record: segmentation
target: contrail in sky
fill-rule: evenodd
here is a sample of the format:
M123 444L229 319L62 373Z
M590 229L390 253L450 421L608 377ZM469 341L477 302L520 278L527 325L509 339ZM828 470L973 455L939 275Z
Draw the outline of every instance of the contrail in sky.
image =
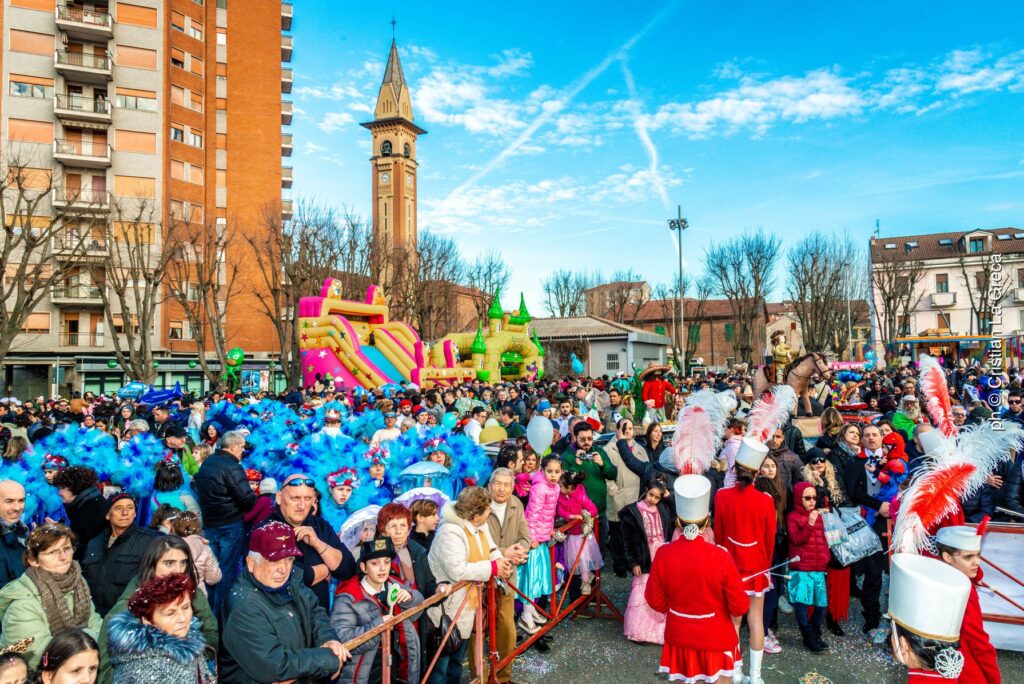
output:
M578 78L563 91L553 106L545 108L509 145L468 179L454 189L443 202L446 203L472 188L477 183L529 141L537 130L550 121L553 116L558 113L615 61L620 58L657 25L673 10L678 3L672 2L665 6L637 33L606 57L602 61Z
M659 163L658 152L650 137L642 108L642 102L638 93L632 73L628 65L628 57L623 53L619 60L630 98L627 104L632 115L634 129L648 156L650 164L649 168L652 180L665 208L669 210L670 206L664 183L659 171Z

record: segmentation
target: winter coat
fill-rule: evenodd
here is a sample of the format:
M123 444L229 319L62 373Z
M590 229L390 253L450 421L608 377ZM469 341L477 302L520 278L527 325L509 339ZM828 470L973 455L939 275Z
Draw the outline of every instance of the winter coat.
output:
M525 514L532 542L543 543L547 542L552 536L557 507L557 502L560 491L558 485L548 482L544 472L538 468L531 477L531 488L529 502L525 510ZM435 546L437 541L435 536Z
M143 623L141 619L128 612L123 612L113 618L109 627L109 645L113 671L112 684L214 684L216 677L209 664L209 653L202 635L200 621L194 617L186 637L176 637L152 625Z
M794 510L789 513L787 519L787 526L790 556L799 556L800 560L790 564L790 569L809 572L824 572L830 560L829 548L825 536L823 519L819 516L814 524L810 523L809 512L803 509L801 499L804 491L816 489L813 484L803 482L797 484L794 493Z
M964 656L964 666L958 680L960 684L998 684L1002 681L996 651L984 627L977 586L983 579L983 570L979 568L978 573L972 580L972 586L960 632L961 652Z
M106 516L107 512L107 504L99 490L95 487L88 487L81 492L69 503L65 505L65 512L68 518L70 528L77 538L78 542L74 555L75 560L82 561L85 555L88 542L95 537L103 533L107 526Z
M592 517L597 517L597 508L587 495L583 485L577 485L569 495L560 492L557 504L556 511L556 516L568 521L574 516L582 515L583 510L589 512ZM566 530L566 534L582 535L582 522L578 521Z
M25 550L24 544L29 530L20 522L15 526L4 525L0 530L0 587L18 578L24 571L23 557Z
M413 571L412 583L423 597L430 597L436 592L436 581L429 567L428 550L411 538L407 542L406 547L409 553ZM393 571L398 575L400 564L396 555L393 565Z
M111 621L117 616L127 611L127 603L139 586L139 578L137 574L125 588L118 601L103 620L97 640L100 654L100 670L98 680L99 684L111 684L113 675L112 664L109 655L109 630ZM194 617L200 621L200 627L202 635L206 644L213 654L219 647L218 622L214 615L206 594L202 592L198 592L194 595L191 603Z
M287 593L271 592L257 582L244 566L227 598L224 608L225 619L219 658L221 684L268 684L292 680L297 684L318 682L334 675L340 664L337 657L328 649L319 647L326 642L338 639L326 612L319 604L314 594L302 582L302 570L294 567L287 584Z
M205 593L208 585L217 584L222 580L222 572L217 559L210 548L209 544L200 534L188 535L184 540L189 547L199 580L201 590Z
M356 565L352 553L342 543L329 523L321 517L310 513L302 524L312 529L321 542L340 551L342 559L338 566L329 573L329 577L314 585L315 566L324 564L322 558L312 546L303 541L296 541L297 548L302 552L302 556L295 559L294 566L302 571L304 584L311 589L321 605L326 609L330 606L330 578L343 582L356 574ZM267 522L281 522L288 525L278 509Z
M125 588L138 573L143 553L153 540L162 536L158 532L133 525L120 535L112 544L108 546L111 531L109 527L104 533L93 538L88 544L85 557L82 563L82 573L88 583L96 609L102 615L106 615L115 604Z
M794 485L801 480L801 470L803 466L803 461L793 452L788 449L784 448L780 450L773 450L770 452L777 465L779 478L782 480L784 487L787 491L791 491Z
M739 486L721 489L715 495L714 535L716 543L726 549L732 557L741 575L745 576L761 572L770 567L776 541L776 514L774 501L771 496L758 490L752 484L744 487Z
M627 466L618 448L617 444L609 443L604 462L613 464L616 469L615 475L607 484L607 496L605 502L605 513L609 522L619 522L619 510L627 505L633 503L639 499L641 484L641 478L634 470ZM648 460L646 450L634 442L630 450L631 454L639 461Z
M604 517L609 496L609 488L606 481L615 481L618 475L618 468L601 447L593 446L592 451L598 453L601 457L603 465L598 466L594 460L583 460L581 464L576 464L575 443L562 455L563 468L568 471L579 471L586 474L586 479L583 484L586 490L587 496L593 501L597 508L599 516Z
M43 609L38 588L27 576L23 575L0 589L0 614L2 618L0 629L0 648L4 648L26 637L34 637L34 640L24 654L31 670L37 668L42 654L48 646L53 636ZM102 623L100 615L92 609L87 625L81 625L85 631L95 638L98 634ZM69 609L73 609L73 592L68 591L65 596Z
M517 544L528 550L531 544L530 531L525 516L525 512L522 502L514 496L509 499L506 505L504 520L500 523L493 509L487 521L488 529L492 539L500 550L506 549ZM511 585L516 583L517 573L513 573L508 581Z
M650 573L652 560L643 521L642 514L639 510L638 503L634 502L620 511L620 526L623 545L623 553L627 568L640 566L642 575ZM657 506L661 517L662 529L665 544L670 542L674 529L674 514L668 499L663 501Z
M649 485L659 474L657 459L651 460L648 453L639 443L634 442L632 447L629 440L619 439L615 441L615 453L626 467L639 478L640 482L638 493L647 489Z
M330 618L330 622L343 644L381 625L387 608L379 603L375 598L366 595L358 577L352 577L338 585ZM398 662L393 661L393 676L398 675L399 663L406 676L401 678L407 682L418 682L420 670L420 644L414 620L406 620L401 627L401 631L394 630L393 655L399 655ZM377 636L351 650L352 657L345 664L337 683L370 684L371 671L375 670L375 660L380 658L381 636ZM411 600L396 607L394 615L423 603L423 596L414 589L408 588ZM396 577L391 580L400 583Z
M454 584L461 581L485 582L496 573L495 561L503 555L494 543L485 524L478 537L484 544L483 552L489 559L469 563L469 536L473 524L456 514L452 502L442 507L441 522L428 556L430 567L438 583ZM443 601L427 610L427 614L433 625L439 624L442 604L447 615L454 617L465 596L467 589L461 589L452 593ZM459 631L463 638L469 638L473 628L475 612L467 603L457 622ZM534 492L539 491L535 481ZM554 509L555 504L553 499L550 506Z
M226 451L218 450L202 463L192 482L192 486L197 495L205 528L217 528L242 521L244 513L255 505L256 495L252 490L246 478L244 469L238 461Z

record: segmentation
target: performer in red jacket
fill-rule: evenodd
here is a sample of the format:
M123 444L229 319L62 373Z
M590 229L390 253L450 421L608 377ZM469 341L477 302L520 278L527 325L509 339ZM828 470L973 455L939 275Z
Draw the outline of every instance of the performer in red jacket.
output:
M750 637L750 684L762 684L761 671L765 635L763 621L764 594L772 587L769 569L773 555L776 530L776 518L773 498L752 485L768 450L765 445L748 436L743 438L735 460L736 486L718 490L715 497L714 533L716 542L728 551L739 571L746 594L751 597L746 619ZM742 667L733 681L742 681Z
M711 482L701 475L681 475L674 484L677 516L685 526L679 539L661 548L654 559L645 592L645 598L652 609L667 614L665 638L660 663L660 672L668 674L670 680L686 682L725 682L743 671L735 621L748 611L750 601L743 589L739 573L733 560L724 549L707 542L700 533L708 524ZM685 576L686 582L678 581Z
M962 573L935 559L911 553L896 553L891 557L890 572L889 616L892 622L891 645L894 658L909 669L908 684L938 684L944 680L957 680L963 671L965 658L959 649L960 630L971 590L971 583Z
M940 529L936 537L936 544L942 561L964 574L971 582L971 589L960 633L960 640L965 661L963 670L959 678L959 684L1001 684L1001 676L997 661L997 654L984 627L977 586L982 581L983 573L980 567L980 556L981 540L987 525L987 520L976 528L965 526L953 526Z

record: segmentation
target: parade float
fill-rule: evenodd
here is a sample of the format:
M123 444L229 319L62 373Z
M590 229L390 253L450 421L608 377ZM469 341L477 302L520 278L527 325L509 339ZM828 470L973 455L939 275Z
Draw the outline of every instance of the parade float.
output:
M487 327L479 323L476 332L450 334L441 339L432 350L432 360L437 367L458 367L470 371L474 377L484 382L495 383L508 380L535 380L543 377L543 357L545 352L534 331L531 339L529 327L532 318L521 295L519 308L510 312L505 312L500 304L500 287L496 292L487 313ZM468 350L470 354L466 355L461 350Z
M304 386L309 387L319 382L349 390L358 387L370 389L407 381L424 388L466 382L474 377L472 371L455 363L428 365L428 349L415 330L408 324L390 320L387 300L379 286L369 285L364 302L341 299L340 286L332 279L326 279L319 296L300 298L298 322Z

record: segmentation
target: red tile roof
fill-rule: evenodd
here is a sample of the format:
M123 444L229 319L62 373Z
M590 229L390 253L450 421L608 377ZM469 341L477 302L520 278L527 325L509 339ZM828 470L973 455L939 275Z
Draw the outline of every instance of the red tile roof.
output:
M966 253L960 248L960 240L965 236L973 233L992 234L991 250L983 253L1024 253L1024 229L1011 227L998 228L904 236L872 238L870 242L871 257L873 262L896 259L901 260L925 260L956 257ZM907 250L908 243L916 243L916 246ZM950 244L939 244L946 240Z

